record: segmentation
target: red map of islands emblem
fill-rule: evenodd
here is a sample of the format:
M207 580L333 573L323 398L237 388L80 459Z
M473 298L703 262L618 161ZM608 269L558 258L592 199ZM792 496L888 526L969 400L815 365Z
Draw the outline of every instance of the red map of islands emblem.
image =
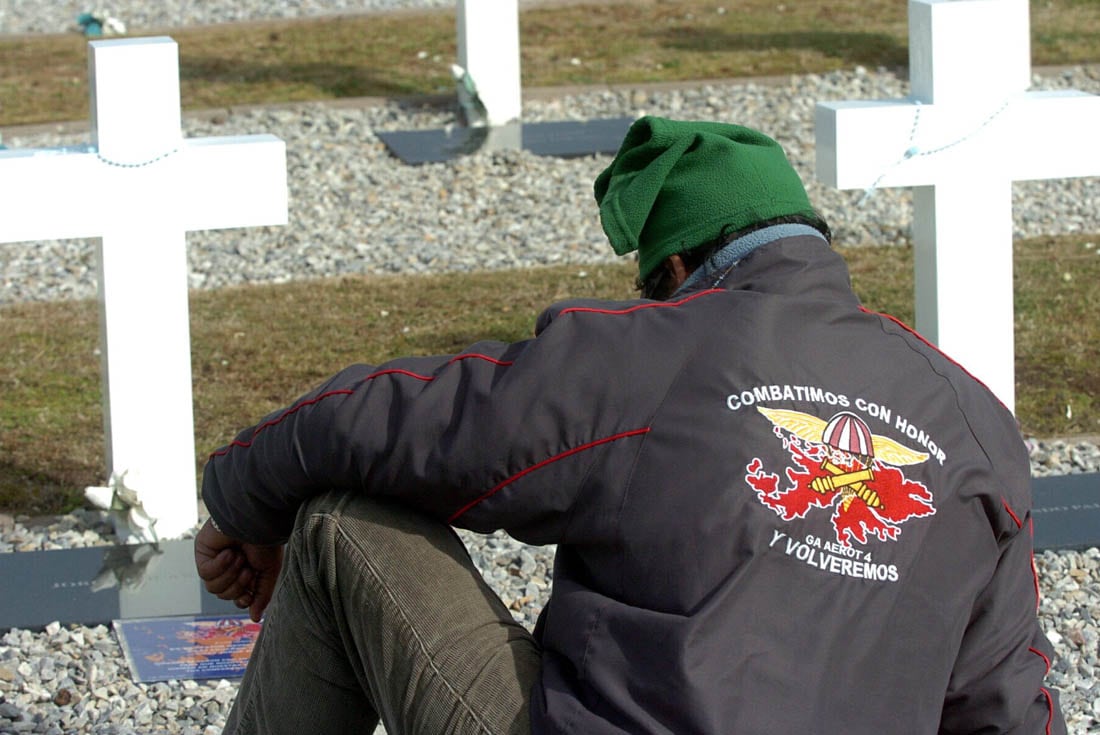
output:
M811 415L789 410L771 409L757 406L757 410L772 422L776 436L781 439L791 458L791 463L779 473L770 471L758 456L747 464L745 479L762 503L786 521L804 517L815 509L831 509L836 541L845 548L857 543L863 545L873 536L882 541L896 541L904 522L936 514L932 494L923 483L908 480L897 467L922 463L928 459L928 454L914 451L887 437L874 435L860 417L848 412L838 413L827 421Z

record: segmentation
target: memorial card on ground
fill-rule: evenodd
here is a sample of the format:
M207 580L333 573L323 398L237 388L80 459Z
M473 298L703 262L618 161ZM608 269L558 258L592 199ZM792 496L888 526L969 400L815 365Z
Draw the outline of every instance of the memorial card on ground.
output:
M113 626L135 682L143 683L170 680L236 679L242 677L261 627L260 623L253 623L247 614L220 616L184 616L115 620Z

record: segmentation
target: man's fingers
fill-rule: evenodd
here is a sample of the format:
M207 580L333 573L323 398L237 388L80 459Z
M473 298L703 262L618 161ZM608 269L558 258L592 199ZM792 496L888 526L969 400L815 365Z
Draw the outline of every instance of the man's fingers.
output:
M249 608L249 613L250 619L254 622L261 622L264 608L259 602L254 602Z
M231 549L225 549L207 563L199 565L199 576L203 579L208 590L212 592L218 592L227 588L238 576L246 561L243 555Z
M251 569L246 567L239 574L225 589L218 593L214 593L221 599L230 600L234 600L246 594L250 593L255 576Z
M217 579L225 574L243 559L242 555L231 549L227 548L215 553L208 555L196 553L196 568L201 579L208 581Z
M251 619L255 622L259 622L262 616L264 611L272 599L276 582L276 578L269 576L265 576L258 580L249 609Z
M218 577L212 580L207 580L205 584L207 590L221 599L234 600L250 590L256 575L242 557L235 565Z
M271 600L281 566L283 548L276 546L258 546L245 543L237 543L233 546L219 545L224 537L207 524L200 532L195 544L196 567L206 590L221 599L233 601L236 606L243 609L248 608L254 621L258 621Z
M233 584L221 592L214 593L219 599L230 600L236 602L247 595L251 595L250 586L250 582L244 582L238 581ZM247 605L238 605L238 607L243 607Z

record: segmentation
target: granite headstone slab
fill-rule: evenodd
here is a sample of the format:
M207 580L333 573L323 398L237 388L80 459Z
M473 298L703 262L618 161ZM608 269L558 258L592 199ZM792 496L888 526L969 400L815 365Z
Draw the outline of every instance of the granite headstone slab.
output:
M0 631L12 628L40 629L51 622L88 625L109 624L116 619L194 614L211 615L236 614L241 612L231 602L220 600L204 590L195 570L193 544L191 539L150 544L7 553L0 554L0 571L4 592L0 597Z

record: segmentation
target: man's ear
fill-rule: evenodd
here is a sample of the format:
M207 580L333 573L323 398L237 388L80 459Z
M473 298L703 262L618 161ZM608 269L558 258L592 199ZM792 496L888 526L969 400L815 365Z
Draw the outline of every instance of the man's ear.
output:
M682 258L679 254L672 254L666 260L664 265L674 286L672 291L674 291L682 285L687 279L690 276L691 272L687 267Z

